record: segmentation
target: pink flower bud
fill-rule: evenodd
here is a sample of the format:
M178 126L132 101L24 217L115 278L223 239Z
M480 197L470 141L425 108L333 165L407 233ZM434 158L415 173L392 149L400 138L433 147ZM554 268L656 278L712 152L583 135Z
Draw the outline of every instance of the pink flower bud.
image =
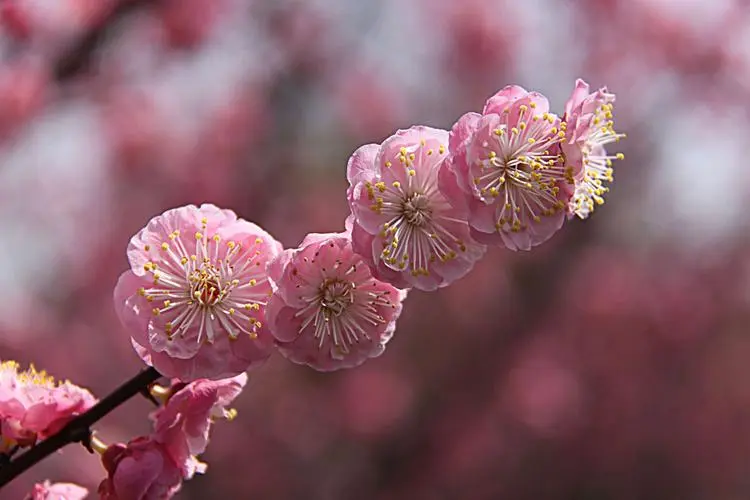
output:
M203 473L206 467L189 454L171 455L163 445L147 437L139 437L126 444L117 444L109 446L102 456L102 462L108 475L100 484L98 491L102 500L159 500L171 498L180 490L183 479L190 479L196 472Z

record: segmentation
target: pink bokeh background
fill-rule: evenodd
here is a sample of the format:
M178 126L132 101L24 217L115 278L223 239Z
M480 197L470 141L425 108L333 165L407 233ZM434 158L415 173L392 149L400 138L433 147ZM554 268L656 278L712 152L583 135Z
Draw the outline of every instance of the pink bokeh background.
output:
M628 133L608 201L586 222L574 221L531 254L491 249L470 275L438 293L412 292L386 353L357 369L323 375L275 356L254 373L237 403L238 419L217 425L207 452L208 473L187 483L179 498L346 499L460 499L735 500L750 497L750 241L746 216L750 184L744 149L750 129L750 4L741 0L532 0L514 3L495 0L274 0L0 0L0 358L28 362L104 395L142 367L115 315L110 294L126 263L127 240L153 216L180 204L212 202L259 224L290 248L308 232L341 231L347 214L345 166L349 155L361 144L381 141L395 130L419 123L447 129L465 111L477 109L498 89L512 82L545 93L560 113L577 76L617 93L616 129ZM0 498L21 498L36 481L76 481L94 490L105 473L98 460L80 447L69 447L9 484ZM149 432L149 402L136 398L105 419L95 430L108 443Z

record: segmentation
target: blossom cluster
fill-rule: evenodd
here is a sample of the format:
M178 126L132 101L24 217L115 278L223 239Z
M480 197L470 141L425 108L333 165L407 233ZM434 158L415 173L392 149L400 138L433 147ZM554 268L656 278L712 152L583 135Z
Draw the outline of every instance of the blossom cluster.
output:
M247 383L247 371L261 365L275 350L289 360L323 372L351 368L383 353L394 332L409 290L434 291L464 277L491 246L526 251L548 240L571 217L587 218L603 200L613 176L613 160L623 158L605 148L625 136L614 130L613 96L604 88L592 93L586 83L579 79L561 117L552 112L544 95L509 85L488 99L482 111L463 114L449 131L420 125L398 131L379 144L363 145L351 155L345 172L349 185L346 195L351 212L339 233L309 233L297 247L287 249L259 226L211 204L182 206L155 217L129 241L127 252L130 268L122 274L113 292L116 311L140 359L173 381L170 388L152 387L150 392L163 405L152 414L153 433L107 447L95 438L91 445L100 452L107 477L98 487L100 498L112 500L171 498L184 482L207 468L196 457L205 451L211 423L217 418L232 419L236 413L226 408ZM3 415L3 447L24 444L30 430L38 438L59 427L58 419L31 426L36 420L22 413ZM29 403L0 402L0 408L30 408ZM37 485L35 499L59 485ZM18 379L0 376L0 384ZM81 402L75 411L86 411Z
M516 86L506 87L488 99L481 113L468 112L448 131L419 125L399 131L379 144L367 144L355 150L347 165L349 215L343 233L309 234L296 249L286 249L262 228L210 204L172 209L155 218L131 240L127 251L131 269L122 275L115 290L115 304L135 348L144 361L165 375L187 381L202 377L214 379L236 375L263 362L276 349L289 360L323 371L352 367L381 354L393 334L408 289L431 291L444 287L468 273L490 245L525 251L548 240L571 216L586 218L601 203L613 176L612 162L623 155L607 153L606 146L624 136L613 129L613 96L604 88L591 93L587 84L579 79L561 117L553 113L545 96Z

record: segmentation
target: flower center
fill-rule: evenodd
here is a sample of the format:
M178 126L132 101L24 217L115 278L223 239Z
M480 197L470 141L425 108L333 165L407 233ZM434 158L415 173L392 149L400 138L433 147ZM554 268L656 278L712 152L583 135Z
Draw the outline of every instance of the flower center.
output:
M506 122L491 132L495 140L484 143L483 147L488 148L487 156L479 158L477 164L472 167L473 179L482 201L488 204L498 203L496 230L503 232L517 232L527 230L532 223L540 223L542 217L555 215L565 207L558 199L559 185L564 182L572 183L564 168L564 158L558 144L565 135L558 127L557 119L551 115L525 116L528 110L527 106L520 106L520 121L514 127Z
M339 316L346 310L347 306L354 302L353 286L349 283L343 282L339 280L328 278L320 285L320 305L326 317Z
M402 210L403 216L410 225L421 227L426 223L430 216L432 211L429 205L429 198L423 194L419 193L415 193L406 198L402 203Z
M143 268L153 275L153 287L142 288L137 292L155 306L152 311L155 317L160 316L167 339L171 341L176 336L183 336L193 330L196 342L213 342L219 332L226 332L232 340L244 333L255 339L262 325L255 314L265 302L265 290L253 290L265 280L260 260L262 253L260 245L264 242L259 238L245 246L233 241L223 243L218 235L210 237L206 234L206 222L202 221L202 231L195 232L196 246L194 252L188 251L177 230L169 233L169 239L160 245L159 263L148 261Z
M208 264L204 264L202 269L193 271L189 277L191 284L191 294L201 305L209 307L215 305L220 302L224 297L230 293L232 288L222 289L220 279L220 274L214 265Z

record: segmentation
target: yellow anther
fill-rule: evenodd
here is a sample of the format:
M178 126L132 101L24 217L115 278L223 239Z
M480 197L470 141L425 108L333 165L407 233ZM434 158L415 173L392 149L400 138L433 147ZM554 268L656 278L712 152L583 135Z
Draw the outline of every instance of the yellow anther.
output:
M393 164L389 161L386 161L385 164L386 167L391 167L392 165Z
M256 286L257 282L257 280L253 278L249 280L249 285L252 286Z
M166 251L170 248L169 247L168 243L165 242L161 244L161 249L165 251Z
M201 240L203 238L203 234L200 232L196 232L195 235L195 239L197 240Z
M439 148L439 152L440 154L444 154L445 152L445 148L442 144Z
M400 189L401 185L399 181L394 181L392 185L393 187L398 189L399 187Z

